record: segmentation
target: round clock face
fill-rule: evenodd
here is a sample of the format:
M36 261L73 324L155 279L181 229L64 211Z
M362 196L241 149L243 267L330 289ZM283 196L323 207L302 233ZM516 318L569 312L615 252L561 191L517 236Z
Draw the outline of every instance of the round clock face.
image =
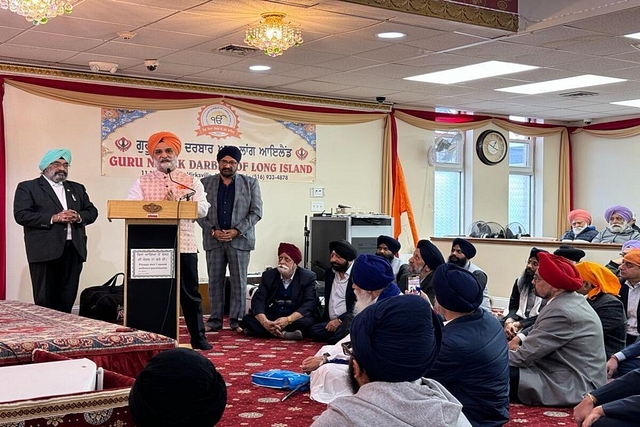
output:
M505 137L499 132L495 130L486 130L480 134L477 140L476 147L477 155L482 162L488 165L494 165L503 161L506 157L508 149L508 143Z

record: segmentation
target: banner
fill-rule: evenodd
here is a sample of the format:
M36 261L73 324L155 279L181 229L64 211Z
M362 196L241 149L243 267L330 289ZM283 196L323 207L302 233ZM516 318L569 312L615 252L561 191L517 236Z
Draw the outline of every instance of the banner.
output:
M189 174L199 178L217 173L218 167L216 156L221 148L228 145L237 146L243 155L237 171L262 181L314 182L316 173L316 135L315 124L277 121L256 116L222 102L192 109L166 111L144 110L127 110L102 108L101 122L102 138L102 176L135 177L155 170L154 162L147 152L147 137L156 132L168 131L176 134L182 141L182 150L178 158L178 168Z

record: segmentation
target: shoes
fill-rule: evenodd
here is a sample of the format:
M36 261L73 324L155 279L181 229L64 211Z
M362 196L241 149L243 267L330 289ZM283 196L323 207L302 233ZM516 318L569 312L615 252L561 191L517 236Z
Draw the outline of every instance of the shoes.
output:
M235 326L237 327L231 327L231 330L238 333L243 333L243 328L239 326Z
M197 341L191 343L191 345L193 349L206 350L210 350L214 347L204 338Z
M298 341L303 339L303 335L301 331L300 330L296 330L292 332L284 332L283 334L283 338L287 340L294 340Z
M222 329L222 325L214 325L216 326L205 325L205 332L212 332L219 331Z

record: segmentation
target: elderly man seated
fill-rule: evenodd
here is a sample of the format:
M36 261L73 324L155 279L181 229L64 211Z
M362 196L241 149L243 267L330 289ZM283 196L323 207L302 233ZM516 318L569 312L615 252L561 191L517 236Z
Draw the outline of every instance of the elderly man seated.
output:
M315 421L311 427L326 427L349 426L354 427L399 426L461 427L470 425L462 411L462 406L455 397L436 381L424 378L436 359L440 345L440 335L435 317L428 302L416 295L404 295L387 299L369 306L353 319L350 344L345 346L345 352L350 355L348 378L354 395L336 398Z
M510 389L511 397L529 405L560 406L575 405L582 399L582 395L606 383L604 339L600 320L595 312L582 295L576 293L583 285L581 276L572 263L565 258L552 254L538 253L539 267L533 281L537 295L549 301L539 315L530 333L517 349L509 352L509 358L511 382Z
M305 359L300 366L304 372L311 372L310 385L310 397L314 400L324 403L331 403L336 397L352 395L351 390L347 381L347 357L343 354L342 343L350 341L350 334L335 344L323 346L316 354ZM367 254L361 254L355 261L352 268L353 287L356 297L356 302L354 308L354 314L361 312L365 308L375 303L401 294L399 289L393 281L393 273L389 265L379 257Z
M598 233L595 227L591 225L592 221L591 215L588 211L581 209L576 209L569 212L567 219L571 226L571 230L567 231L560 239L562 241L578 241L591 242Z
M246 335L268 337L275 337L293 340L301 340L309 329L319 318L318 298L316 292L316 274L311 271L298 266L302 259L301 251L294 245L289 243L280 243L278 250L278 268L268 270L263 273L260 285L252 297L251 306L251 312L242 318L242 326Z
M626 207L621 205L617 205L611 207L605 211L604 217L608 224L606 228L598 233L598 234L592 241L592 243L616 243L621 244L629 240L640 240L640 233L633 229L631 225L629 224L633 217L632 211Z

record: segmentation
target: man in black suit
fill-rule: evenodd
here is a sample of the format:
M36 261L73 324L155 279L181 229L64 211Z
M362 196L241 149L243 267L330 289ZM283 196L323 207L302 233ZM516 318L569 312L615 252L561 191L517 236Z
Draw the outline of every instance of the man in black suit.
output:
M263 273L260 285L252 297L251 306L251 312L243 317L241 324L245 334L250 336L275 337L294 340L301 340L309 329L319 318L318 300L316 292L316 273L298 266L302 259L301 251L295 245L288 243L280 243L278 250L278 268L268 270Z
M351 270L352 265L357 256L357 250L347 240L340 240L329 243L331 268L325 271L325 307L321 321L310 328L310 336L313 340L334 344L349 333L350 325L353 315L353 310L356 298L352 285Z
M72 155L68 149L54 149L46 152L39 165L41 176L36 179L19 183L16 190L14 201L14 218L24 229L25 245L29 266L35 304L61 311L70 313L76 298L83 264L87 257L87 252L85 227L94 222L98 216L98 211L91 202L84 186L78 183L66 180Z

